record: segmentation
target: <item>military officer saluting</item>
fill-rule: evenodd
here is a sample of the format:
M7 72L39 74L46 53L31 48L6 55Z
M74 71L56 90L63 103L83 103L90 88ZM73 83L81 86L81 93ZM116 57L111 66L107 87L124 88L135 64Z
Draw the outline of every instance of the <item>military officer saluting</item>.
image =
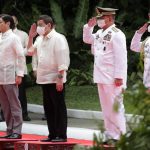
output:
M94 78L94 82L97 83L98 91L102 110L104 119L105 133L105 137L104 143L109 143L110 140L115 142L119 140L121 134L126 133L126 123L124 113L124 109L122 93L123 89L126 88L127 70L127 57L126 42L126 38L123 32L114 25L115 19L116 9L108 8L96 7L97 16L90 19L86 25L84 25L83 32L83 41L88 44L91 44L92 53L94 56L94 72L93 74ZM95 33L93 33L93 29L96 24L100 29ZM114 109L114 104L117 103L119 107L117 112Z
M149 90L146 91L150 93L150 36L148 36L142 43L141 39L143 34L147 31L150 33L150 11L148 15L149 17L149 21L143 25L140 29L136 31L132 39L130 48L131 50L136 52L140 52L144 53L144 69L143 82L144 86Z

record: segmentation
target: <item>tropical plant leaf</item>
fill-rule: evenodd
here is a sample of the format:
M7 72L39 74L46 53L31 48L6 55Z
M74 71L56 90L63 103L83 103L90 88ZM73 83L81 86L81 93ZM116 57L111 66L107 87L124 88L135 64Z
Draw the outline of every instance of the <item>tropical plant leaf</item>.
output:
M54 0L49 0L51 13L52 13L52 17L53 17L56 24L56 27L57 31L63 34L66 34L65 28L65 24L62 13L61 6Z
M80 38L82 36L82 32L83 26L87 19L87 15L89 6L89 0L81 0L83 1L79 1L79 5L78 6L75 20L73 33L74 33L75 38Z

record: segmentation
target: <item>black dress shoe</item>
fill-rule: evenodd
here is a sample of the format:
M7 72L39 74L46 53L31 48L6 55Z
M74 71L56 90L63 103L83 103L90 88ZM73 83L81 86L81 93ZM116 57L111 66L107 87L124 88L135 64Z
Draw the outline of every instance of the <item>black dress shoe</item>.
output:
M47 137L49 138L42 139L39 141L44 142L51 142L51 138Z
M7 138L13 134L7 134L9 135L1 136L0 137L1 138Z
M0 122L1 122L5 121L2 109L0 112Z
M11 135L6 138L8 139L21 139L22 137L22 135L17 133L15 133L11 134Z
M52 138L51 142L67 142L67 139L65 138L57 137L53 139Z
M23 121L31 121L31 118L28 116L24 116L23 119Z

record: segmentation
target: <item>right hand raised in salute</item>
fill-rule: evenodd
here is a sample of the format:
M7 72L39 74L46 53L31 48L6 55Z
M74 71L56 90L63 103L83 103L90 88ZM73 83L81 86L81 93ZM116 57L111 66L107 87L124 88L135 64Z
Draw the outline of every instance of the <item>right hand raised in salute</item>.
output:
M88 24L89 27L94 27L97 23L96 17L92 17L94 18L89 19Z
M30 38L34 38L37 34L36 28L37 29L36 23L35 23L33 24L32 24L29 32L29 36Z
M140 35L141 34L145 33L146 29L147 31L148 23L146 23L137 31Z

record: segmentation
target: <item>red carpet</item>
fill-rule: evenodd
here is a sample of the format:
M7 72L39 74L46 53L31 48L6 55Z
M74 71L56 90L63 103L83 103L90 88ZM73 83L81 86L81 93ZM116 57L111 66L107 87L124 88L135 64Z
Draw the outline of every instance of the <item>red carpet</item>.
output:
M24 150L24 147L26 143L27 143L33 146L34 145L38 145L38 147L43 145L48 146L48 145L50 146L54 146L54 147L56 146L56 148L53 148L53 150L55 149L59 150L59 148L64 150L64 149L69 150L73 148L73 147L67 149L67 147L61 148L65 145L68 146L72 145L76 145L77 143L77 145L88 146L88 147L93 145L93 141L89 140L85 140L70 138L67 139L67 142L57 142L59 143L53 142L40 142L39 140L47 137L45 136L38 135L32 134L23 134L22 137L22 139L12 140L14 139L0 139L0 144L4 145L2 144L9 142L16 143L14 146L14 149L12 150L16 149L14 150ZM116 149L112 146L105 145L101 146L99 146L103 148L103 150L114 150ZM0 132L0 136L4 136L5 134L5 132ZM49 148L47 147L43 148L41 149L43 150L49 150ZM5 150L1 148L1 147L0 145L0 150ZM61 147L57 147L58 146L57 145L61 145ZM35 149L38 150L40 150L40 148ZM20 144L16 145L18 143ZM21 146L22 148L19 147ZM32 147L31 150L33 149Z
M68 138L67 143L76 143L80 145L88 146L92 146L93 145L93 141L89 140L82 140L78 139ZM26 140L24 141L31 140L39 140L47 137L45 136L31 134L23 134L23 135L22 139L16 141L21 141ZM0 132L0 136L4 136L5 134L5 132ZM1 141L4 139L0 139Z

